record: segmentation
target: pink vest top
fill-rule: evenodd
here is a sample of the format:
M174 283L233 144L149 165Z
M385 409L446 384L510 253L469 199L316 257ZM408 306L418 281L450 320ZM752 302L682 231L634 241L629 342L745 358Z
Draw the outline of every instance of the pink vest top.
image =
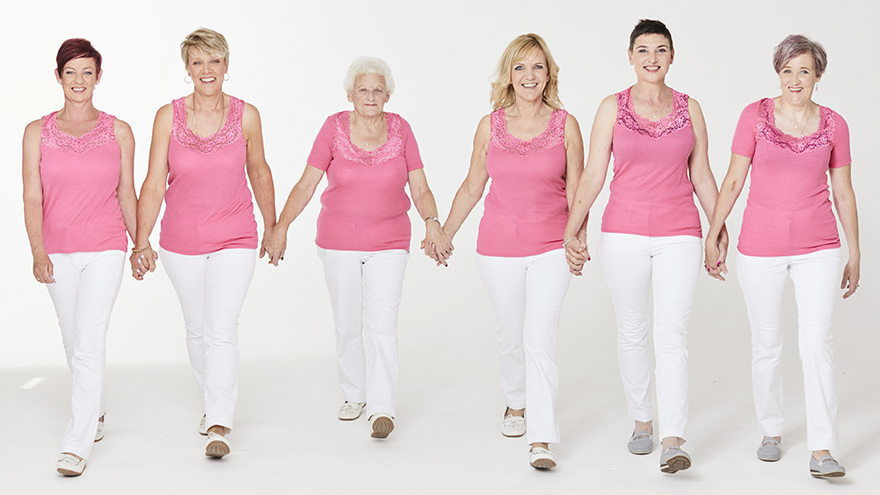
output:
M230 96L228 112L224 126L209 138L200 138L187 127L186 118L185 97L173 101L173 123L168 154L169 174L165 202L165 212L161 223L160 246L168 251L185 255L196 255L237 248L256 249L258 240L251 193L246 179L246 142L242 133L243 101Z
M630 88L617 94L618 112L613 132L612 148L614 173L610 186L610 197L603 216L602 232L633 234L652 237L686 235L701 237L701 226L698 212L693 199L693 187L688 175L688 161L695 142L688 107L688 96L673 90L673 111L655 123L635 113Z
M738 251L749 256L789 256L840 247L837 226L829 198L828 169L846 166L851 163L848 126L841 116L829 108L820 107L820 128L813 134L799 138L782 133L775 125L774 100L767 98L751 104L742 112L733 140L732 152L752 159L748 198L739 238Z
M378 251L396 249L410 250L411 226L408 214L411 202L405 191L409 172L423 167L416 141L409 124L397 114L385 112L388 141L376 150L366 151L354 145L350 139L350 111L344 111L329 116L320 130L307 161L309 165L326 172L328 185L321 197L322 208L317 221L317 245L323 249L357 251Z
M43 213L42 230L44 246L48 254L84 252L98 252L108 250L127 250L128 243L116 192L119 182L121 163L121 152L115 137L114 127L115 117L100 111L96 128L80 137L69 136L58 129L55 112L43 118L40 150L41 154L40 169L43 197Z
M508 133L504 108L490 113L491 137L486 158L486 167L491 180L490 188L484 203L484 213L480 223L477 242L477 252L482 255L504 257L526 257L562 248L562 236L567 221L568 211L565 190L566 156L564 133L567 111L558 109L552 113L546 131L526 142Z

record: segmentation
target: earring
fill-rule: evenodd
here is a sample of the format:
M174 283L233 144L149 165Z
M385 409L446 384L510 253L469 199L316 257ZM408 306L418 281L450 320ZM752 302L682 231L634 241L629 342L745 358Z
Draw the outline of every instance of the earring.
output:
M818 91L819 89L819 83L817 83L819 82L815 83L814 91Z
M230 77L228 72L224 74L224 79L222 80L227 81L228 81Z
M188 84L192 83L192 79L190 75L188 73L186 76L185 74L184 81L187 85Z

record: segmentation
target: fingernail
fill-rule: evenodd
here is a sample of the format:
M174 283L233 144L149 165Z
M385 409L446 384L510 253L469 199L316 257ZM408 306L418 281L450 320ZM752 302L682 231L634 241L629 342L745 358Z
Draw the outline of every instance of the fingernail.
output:
M591 261L591 258L589 257L588 256L587 261Z
M722 261L718 261L716 266L720 266L721 262Z

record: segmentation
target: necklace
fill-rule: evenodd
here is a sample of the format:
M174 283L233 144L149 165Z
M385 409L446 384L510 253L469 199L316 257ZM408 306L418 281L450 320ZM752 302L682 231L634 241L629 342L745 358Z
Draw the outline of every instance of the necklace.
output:
M643 99L639 97L635 97L636 100L641 102L651 113L654 122L659 120L656 115L655 110L648 102L648 100ZM661 92L661 96L659 102L659 107L663 107L663 97Z
M196 100L193 96L193 112L195 132L193 133L197 138L200 142L210 142L214 135L218 133L222 126L224 122L223 116L225 112L225 99L221 100L222 101L220 121L216 130L216 131L211 134L207 137L203 137L198 134L198 124L197 117Z
M787 113L780 108L780 113L787 119L792 127L799 133L799 137L804 137L803 131L810 114L809 109L806 114L802 120L801 126L796 125L794 121L786 114Z

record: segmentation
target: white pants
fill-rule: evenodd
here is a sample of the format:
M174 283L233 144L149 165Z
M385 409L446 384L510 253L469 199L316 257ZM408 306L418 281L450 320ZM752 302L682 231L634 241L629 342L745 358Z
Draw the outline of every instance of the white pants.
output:
M220 425L231 429L238 392L239 360L238 331L238 319L255 270L256 251L252 249L226 249L203 255L182 255L162 250L161 260L179 298L184 318L189 358L199 395L204 402L207 426Z
M560 443L560 437L557 414L558 371L556 361L556 338L563 302L571 277L562 248L538 255L523 257L498 257L477 255L477 267L496 314L499 371L502 394L507 406L512 409L526 409L528 443Z
M792 278L798 310L798 344L804 379L808 447L811 451L836 449L838 445L837 424L837 409L833 367L832 322L833 309L839 283L840 260L839 249L829 249L802 255L778 257L755 257L738 254L737 260L738 276L746 301L752 333L752 371L754 399L759 426L765 436L781 436L783 432L783 387L780 364L783 345L783 295L788 274Z
M109 327L111 312L121 285L126 252L117 250L49 255L54 267L55 283L46 285L54 304L62 335L67 361L73 380L71 399L72 413L61 444L61 451L72 453L84 459L88 459L94 441L98 420L106 411L106 402L104 394L104 379L106 334Z
M654 419L650 394L651 360L648 341L649 329L649 294L653 285L654 309L653 317L654 323L653 335L656 366L656 388L660 438L677 437L684 439L688 413L688 374L687 325L702 258L701 239L693 236L676 236L656 237L602 232L599 248L599 259L614 305L617 319L619 364L630 417L636 421L645 422Z
M366 410L368 418L377 412L396 416L396 395L398 371L398 343L397 336L398 312L402 294L404 275L409 253L401 249L372 252L329 250L318 247L318 254L324 266L325 279L329 292L335 325L338 378L345 400L352 403L367 402Z

